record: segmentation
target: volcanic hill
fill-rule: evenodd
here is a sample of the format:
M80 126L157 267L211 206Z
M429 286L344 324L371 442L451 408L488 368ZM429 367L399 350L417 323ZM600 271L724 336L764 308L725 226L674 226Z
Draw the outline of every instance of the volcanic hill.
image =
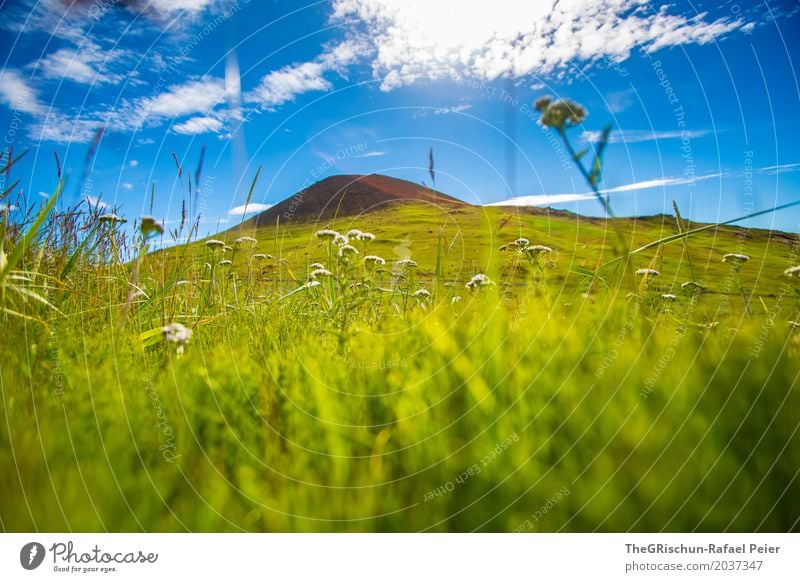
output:
M379 174L367 175L338 175L325 178L248 220L243 226L248 227L273 226L279 216L281 224L295 220L310 221L328 219L338 216L356 216L364 213L387 209L399 203L422 203L442 207L465 207L470 205L453 197L419 184Z

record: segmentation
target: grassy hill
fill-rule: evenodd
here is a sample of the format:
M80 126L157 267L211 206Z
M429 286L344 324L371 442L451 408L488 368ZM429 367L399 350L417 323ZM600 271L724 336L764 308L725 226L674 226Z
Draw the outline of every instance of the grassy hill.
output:
M795 235L725 227L633 255L626 269L623 260L594 272L613 259L613 228L605 221L556 212L407 201L383 201L377 211L264 224L255 220L208 240L153 253L133 262L117 261L114 249L130 244L113 225L90 223L83 232L93 233L83 255L44 236L27 250L15 278L4 284L8 302L14 285L42 294L51 306L26 298L9 304L2 321L10 341L0 343L3 427L0 431L0 522L5 530L222 531L688 531L793 531L800 522L800 398L797 361L800 351L798 285L782 273L797 262ZM618 220L634 247L678 232L674 217ZM314 234L323 228L369 231L374 241L351 239L358 253L338 255L340 247ZM498 248L520 237L554 250L534 256ZM681 282L702 282L707 293L686 293ZM465 286L477 273L486 273L494 284ZM728 252L752 257L742 265L721 260ZM309 278L312 262L321 262L329 273ZM642 267L658 270L658 277L634 273ZM385 264L363 261L367 254L383 257ZM161 327L184 324L189 334ZM418 267L397 263L409 257Z

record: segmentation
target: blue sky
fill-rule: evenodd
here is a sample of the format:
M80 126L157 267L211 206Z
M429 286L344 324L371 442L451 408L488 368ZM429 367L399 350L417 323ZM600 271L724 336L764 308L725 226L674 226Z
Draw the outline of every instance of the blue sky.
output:
M598 216L602 212L557 142L537 124L531 102L541 96L567 97L586 105L590 116L570 134L576 148L589 146L606 123L613 125L603 184L617 215L670 213L674 198L685 216L697 221L721 221L800 198L800 90L794 64L800 53L800 17L796 2L675 2L655 5L637 0L563 0L556 2L433 0L336 0L311 3L255 0L1 1L3 62L0 78L0 121L4 130L4 152L32 150L12 172L30 199L52 191L56 183L55 150L70 181L64 203L100 197L131 219L149 213L150 190L155 183L155 216L171 226L180 216L181 204L205 146L197 205L202 211L203 234L237 223L254 173L264 166L250 208L265 208L321 178L334 174L377 172L428 184L428 150L434 148L437 188L471 202L546 205ZM800 211L794 209L744 223L750 226L800 231ZM87 149L99 128L104 128L88 179L81 185ZM172 151L184 169L179 180Z

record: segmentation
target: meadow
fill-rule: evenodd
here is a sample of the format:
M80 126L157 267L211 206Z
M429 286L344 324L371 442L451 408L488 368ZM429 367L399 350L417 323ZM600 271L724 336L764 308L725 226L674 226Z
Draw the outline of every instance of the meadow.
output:
M213 237L154 251L153 244L167 233L151 219L138 219L130 230L116 213L86 205L58 211L54 195L48 205L18 221L3 218L2 301L0 472L0 524L5 531L794 531L800 523L800 393L798 389L800 326L797 235L719 225L700 231L678 216L597 220L556 212L495 207L465 207L445 212L411 202L319 223L305 221L255 228L248 222Z

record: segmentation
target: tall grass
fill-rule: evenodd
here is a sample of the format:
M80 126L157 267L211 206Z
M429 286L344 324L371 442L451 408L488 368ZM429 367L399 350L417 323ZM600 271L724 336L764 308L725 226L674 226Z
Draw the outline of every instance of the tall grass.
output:
M781 276L785 267L797 264L797 242L779 248L767 238L748 241L743 248L754 258L733 272L718 258L700 273L701 245L691 250L696 261L686 266L690 240L700 241L713 227L689 227L643 224L649 241L633 241L623 258L660 274L640 276L632 292L623 272L597 268L609 255L601 225L577 228L568 218L552 220L544 230L539 216L517 217L524 241L488 240L481 219L507 223L503 210L461 214L459 230L467 249L458 256L424 210L411 206L360 217L357 228L376 234L375 240L352 233L346 242L306 224L220 233L220 244L198 241L151 253L152 237L184 235L126 229L85 204L55 211L55 195L45 208L3 216L4 287L2 324L9 340L1 343L0 522L4 530L223 531L442 531L797 530L800 517L798 365L800 305L795 280ZM162 326L180 322L193 332L188 343L164 340ZM415 265L393 257L391 250L411 230ZM463 269L468 260L477 262L492 284L465 286L479 269ZM752 290L753 314L726 277ZM736 236L717 226L717 243L734 247ZM704 278L705 289L679 284Z

